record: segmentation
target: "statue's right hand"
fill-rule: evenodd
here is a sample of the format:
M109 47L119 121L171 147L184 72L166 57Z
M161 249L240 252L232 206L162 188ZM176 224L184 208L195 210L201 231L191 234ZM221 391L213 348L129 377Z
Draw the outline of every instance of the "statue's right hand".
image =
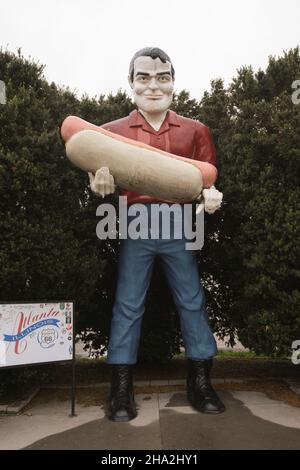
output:
M115 192L116 187L114 183L114 178L110 173L108 167L102 167L96 171L95 175L89 171L88 173L90 181L90 186L93 193L98 196L104 197Z

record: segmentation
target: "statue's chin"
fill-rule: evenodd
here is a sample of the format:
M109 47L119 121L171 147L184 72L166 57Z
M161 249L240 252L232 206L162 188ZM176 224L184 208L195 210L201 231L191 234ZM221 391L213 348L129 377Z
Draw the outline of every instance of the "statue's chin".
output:
M138 108L142 111L144 111L148 113L156 113L165 111L167 109L166 106L150 105L148 106L138 106Z

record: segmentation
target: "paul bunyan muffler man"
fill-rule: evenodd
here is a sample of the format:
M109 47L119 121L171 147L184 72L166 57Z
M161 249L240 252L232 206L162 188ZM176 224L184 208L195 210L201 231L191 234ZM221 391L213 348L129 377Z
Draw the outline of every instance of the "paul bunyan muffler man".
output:
M126 117L105 124L99 127L71 115L62 123L61 134L66 143L67 155L73 163L89 173L92 192L101 197L114 193L117 187L122 188L122 195L127 197L127 208L137 203L141 204L149 215L154 204L160 204L163 218L165 209L170 212L170 205L202 200L206 212L211 213L220 208L223 194L213 186L217 177L216 154L210 131L203 123L179 115L169 109L173 99L175 71L169 56L159 48L147 47L136 52L130 63L128 79L137 109L133 111ZM108 418L114 421L129 421L137 416L133 387L133 367L137 361L142 319L145 308L145 301L151 278L155 257L159 256L178 311L187 360L187 396L191 405L200 412L214 414L222 413L226 408L211 385L210 374L213 358L217 352L216 343L210 327L205 305L205 296L199 275L195 252L185 248L186 239L184 235L180 239L172 235L166 239L160 226L157 238L121 239L117 287L110 332L107 361L112 370L110 394L108 400ZM182 223L175 219L173 223Z

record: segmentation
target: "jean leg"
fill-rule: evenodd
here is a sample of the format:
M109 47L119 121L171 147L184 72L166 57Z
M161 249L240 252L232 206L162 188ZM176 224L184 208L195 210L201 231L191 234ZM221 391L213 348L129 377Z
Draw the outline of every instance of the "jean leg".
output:
M211 358L217 353L216 342L210 327L208 317L205 306L205 296L199 275L196 257L194 252L189 250L185 250L185 239L181 240L173 240L161 241L161 248L159 252L164 270L166 276L180 317L181 328L186 350L187 357L194 360Z
M137 361L137 355L140 338L142 318L145 310L145 298L150 282L153 269L155 254L154 244L152 240L131 239L127 239L120 242L122 243L119 261L119 267L117 288L113 311L108 350L107 363L112 364L135 364Z

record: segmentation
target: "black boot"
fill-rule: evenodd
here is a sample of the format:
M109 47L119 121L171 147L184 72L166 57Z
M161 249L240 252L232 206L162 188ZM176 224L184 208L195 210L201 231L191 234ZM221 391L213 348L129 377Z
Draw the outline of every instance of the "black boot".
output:
M194 360L188 359L187 393L188 400L194 408L201 412L215 414L221 413L225 411L225 407L219 398L212 386L210 380L210 372L212 365L212 359L204 360Z
M112 376L109 402L108 419L115 421L129 421L133 419L137 416L136 406L134 398L132 375L132 366L125 364L112 364Z

